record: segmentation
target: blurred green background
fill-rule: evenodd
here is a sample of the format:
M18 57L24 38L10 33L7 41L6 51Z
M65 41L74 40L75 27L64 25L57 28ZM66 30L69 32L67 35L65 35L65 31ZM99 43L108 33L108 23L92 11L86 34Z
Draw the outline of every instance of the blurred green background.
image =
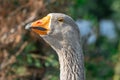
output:
M43 39L34 33L29 31L26 31L24 28L27 23L34 21L40 18L41 18L49 13L54 12L64 13L70 16L75 20L78 25L81 32L83 46L85 58L85 64L86 80L120 80L120 25L120 0L0 0L0 80L59 80L59 64L57 55L55 51L47 44L43 41Z

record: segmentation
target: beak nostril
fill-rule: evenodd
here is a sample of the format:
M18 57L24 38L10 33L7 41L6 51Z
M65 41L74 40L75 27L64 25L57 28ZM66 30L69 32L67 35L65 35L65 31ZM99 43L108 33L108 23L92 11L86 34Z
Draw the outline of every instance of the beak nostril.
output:
M43 23L39 21L35 24L40 24Z

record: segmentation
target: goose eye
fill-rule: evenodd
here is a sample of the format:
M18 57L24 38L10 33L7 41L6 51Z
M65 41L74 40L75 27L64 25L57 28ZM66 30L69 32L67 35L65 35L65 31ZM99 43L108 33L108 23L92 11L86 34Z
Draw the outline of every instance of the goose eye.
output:
M63 22L65 20L61 17L59 18L58 19L59 22Z

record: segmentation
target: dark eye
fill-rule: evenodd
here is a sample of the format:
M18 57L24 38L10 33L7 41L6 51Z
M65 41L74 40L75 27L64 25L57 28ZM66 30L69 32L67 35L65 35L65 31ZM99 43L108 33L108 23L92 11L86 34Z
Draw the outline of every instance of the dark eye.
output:
M59 22L63 22L65 20L61 17L59 18L58 19Z

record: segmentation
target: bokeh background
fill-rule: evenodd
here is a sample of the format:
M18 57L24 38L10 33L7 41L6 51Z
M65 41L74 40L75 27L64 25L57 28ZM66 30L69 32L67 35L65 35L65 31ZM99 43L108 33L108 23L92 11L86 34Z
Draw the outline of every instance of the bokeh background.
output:
M86 80L120 80L120 0L0 0L0 80L59 80L59 64L57 55L55 51L47 44L43 41L43 39L34 33L29 31L25 30L25 25L28 23L41 18L49 13L54 12L64 13L72 17L78 25L81 32L83 46L85 58L85 64Z

